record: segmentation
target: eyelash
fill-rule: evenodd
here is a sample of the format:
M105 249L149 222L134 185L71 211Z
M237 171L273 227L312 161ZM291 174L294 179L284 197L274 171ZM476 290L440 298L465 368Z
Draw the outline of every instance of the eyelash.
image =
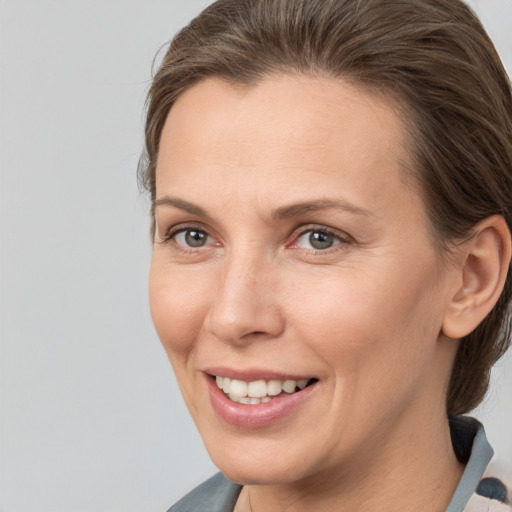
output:
M324 255L342 248L338 246L345 246L353 242L353 239L345 233L325 226L313 225L302 226L290 245L292 247L297 244L300 239L309 233L313 235L313 233L331 236L337 241L330 247L323 249L317 249L313 248L307 249L302 248L309 253L307 254L313 254Z
M163 239L159 243L163 245L167 244L172 243L177 251L185 253L195 253L197 249L201 249L201 247L197 248L189 247L181 245L176 242L176 238L179 234L184 233L188 231L194 231L204 233L207 237L212 238L205 229L197 225L181 225L179 226L173 227L167 231Z
M325 249L305 248L298 248L305 251L309 254L315 254L324 255L333 251L339 250L338 246L346 246L354 241L348 234L324 226L314 225L307 225L295 230L297 234L292 236L292 242L286 246L289 248L294 248L300 239L309 233L315 233L334 237L333 238L338 242ZM194 231L202 233L211 238L212 236L205 229L200 226L191 224L193 225L182 225L174 227L168 230L163 238L159 243L164 245L173 242L174 248L178 251L184 253L197 253L197 251L203 249L204 245L196 248L177 243L176 238L179 234L189 231Z

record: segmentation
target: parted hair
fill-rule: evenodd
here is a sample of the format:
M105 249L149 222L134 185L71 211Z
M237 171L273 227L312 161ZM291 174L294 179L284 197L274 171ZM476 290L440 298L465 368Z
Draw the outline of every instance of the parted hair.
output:
M440 254L448 255L455 245L470 237L476 223L494 214L502 215L512 229L512 93L509 79L492 43L474 12L460 0L218 0L207 8L174 37L153 79L148 95L144 151L139 164L139 182L155 201L155 172L161 134L168 113L177 97L188 88L208 77L219 77L234 83L252 85L273 74L306 74L341 79L379 94L387 94L399 102L404 122L410 136L408 151L412 163L410 172L417 181L427 209L434 241ZM512 282L509 268L504 290L492 311L474 331L462 339L454 364L447 394L447 412L451 415L467 413L481 402L488 388L491 367L506 351L510 343Z

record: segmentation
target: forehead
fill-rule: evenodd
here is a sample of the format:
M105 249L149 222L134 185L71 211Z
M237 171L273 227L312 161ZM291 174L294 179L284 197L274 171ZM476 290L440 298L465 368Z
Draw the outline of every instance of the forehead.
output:
M275 75L250 86L233 84L217 78L209 78L188 89L178 99L170 111L162 133L156 174L157 197L163 193L204 185L205 177L219 176L219 182L209 185L226 188L228 183L234 191L253 193L264 180L275 185L282 184L290 194L294 188L317 189L320 195L334 186L340 188L340 179L352 186L351 193L365 192L367 201L388 200L407 180L408 156L406 130L397 103L384 95L373 94L339 79L294 75ZM381 193L386 182L388 195Z
M308 145L328 143L333 134L353 138L360 134L358 144L373 144L378 137L380 145L400 144L406 139L399 102L384 93L369 92L340 79L302 75L272 75L254 85L237 84L214 77L206 79L191 87L179 96L171 109L164 129L167 136L195 132L197 140L216 144L215 134L230 135L229 139L222 139L222 143L237 145L242 138L254 146L262 137L266 145L270 144L270 136L280 134L279 141Z

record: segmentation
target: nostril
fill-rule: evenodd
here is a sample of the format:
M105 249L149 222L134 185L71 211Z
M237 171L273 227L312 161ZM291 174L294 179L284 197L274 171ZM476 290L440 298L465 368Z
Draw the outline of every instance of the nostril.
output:
M245 338L251 337L259 337L268 336L268 334L263 331L252 331L254 332L250 332L244 335Z

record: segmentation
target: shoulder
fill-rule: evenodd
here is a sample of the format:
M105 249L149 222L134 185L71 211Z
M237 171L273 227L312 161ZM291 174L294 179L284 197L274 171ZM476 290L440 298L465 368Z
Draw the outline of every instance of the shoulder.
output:
M170 508L167 512L232 512L239 494L241 490L241 486L232 482L220 473L218 473L194 489L178 502Z

